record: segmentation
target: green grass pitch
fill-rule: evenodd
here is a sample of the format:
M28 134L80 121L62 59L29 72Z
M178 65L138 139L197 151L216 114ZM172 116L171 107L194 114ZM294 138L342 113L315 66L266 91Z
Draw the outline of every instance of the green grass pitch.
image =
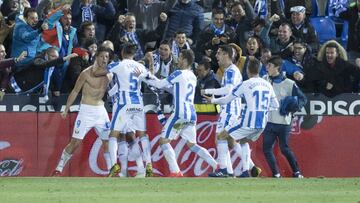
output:
M142 179L126 178L45 178L31 177L27 178L17 177L11 178L0 178L0 203L17 202L32 202L36 203L41 202L82 202L86 203L97 202L112 202L129 203L136 202L145 203L156 202L173 203L182 202L187 203L202 202L207 203L211 202L226 203L238 202L241 203L254 202L259 203L274 202L278 203L289 202L312 202L316 203L320 202L324 202L328 203L333 202L360 203L360 178L348 178L344 179L336 178L314 178L296 179L284 178L280 179L264 178L256 178L240 179L230 178L222 179L200 178L146 178Z

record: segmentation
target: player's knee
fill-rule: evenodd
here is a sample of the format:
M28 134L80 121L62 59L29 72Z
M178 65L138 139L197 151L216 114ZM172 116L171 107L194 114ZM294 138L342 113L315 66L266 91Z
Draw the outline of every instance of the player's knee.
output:
M196 143L192 143L188 141L187 144L188 147L191 148L195 145L196 145Z
M113 130L112 130L109 135L109 137L113 137L118 138L120 137L120 132Z
M240 140L239 143L242 144L248 143L252 141L251 140L246 138L244 138Z
M218 136L218 140L226 140L228 136L228 133L226 131L222 131Z
M137 134L140 138L146 136L147 135L145 131L138 131Z
M164 144L170 143L170 140L165 138L160 138L159 142L161 145Z
M228 145L229 149L232 149L234 146L236 141L231 137L229 136L227 137Z

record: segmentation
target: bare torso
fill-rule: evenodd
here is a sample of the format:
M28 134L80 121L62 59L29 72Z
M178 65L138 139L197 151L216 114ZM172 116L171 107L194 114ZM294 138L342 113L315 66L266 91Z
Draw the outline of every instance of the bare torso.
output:
M107 87L111 78L111 74L109 74L102 76L95 77L93 73L94 72L94 68L95 67L91 66L90 67L84 70L83 73L85 77L85 82L82 89L82 94L81 103L84 104L92 105L96 106L100 105L104 105L104 103L102 99L107 90Z

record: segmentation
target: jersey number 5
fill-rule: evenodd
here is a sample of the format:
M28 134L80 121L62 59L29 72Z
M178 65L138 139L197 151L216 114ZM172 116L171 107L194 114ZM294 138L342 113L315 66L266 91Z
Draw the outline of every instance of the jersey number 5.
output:
M132 73L131 72L129 81L130 83L130 90L133 91L137 91L138 87L138 81L136 76Z

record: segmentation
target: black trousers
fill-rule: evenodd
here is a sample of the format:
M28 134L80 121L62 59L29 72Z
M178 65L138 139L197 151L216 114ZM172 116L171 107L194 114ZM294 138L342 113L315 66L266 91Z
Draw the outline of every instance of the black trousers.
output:
M286 158L290 165L294 174L295 172L299 171L299 170L296 158L294 154L290 148L288 143L290 134L291 126L289 125L276 124L272 123L267 123L266 127L263 133L263 152L266 158L268 164L273 174L274 175L279 173L279 168L274 155L273 150L276 141L278 140L280 148L282 153Z

